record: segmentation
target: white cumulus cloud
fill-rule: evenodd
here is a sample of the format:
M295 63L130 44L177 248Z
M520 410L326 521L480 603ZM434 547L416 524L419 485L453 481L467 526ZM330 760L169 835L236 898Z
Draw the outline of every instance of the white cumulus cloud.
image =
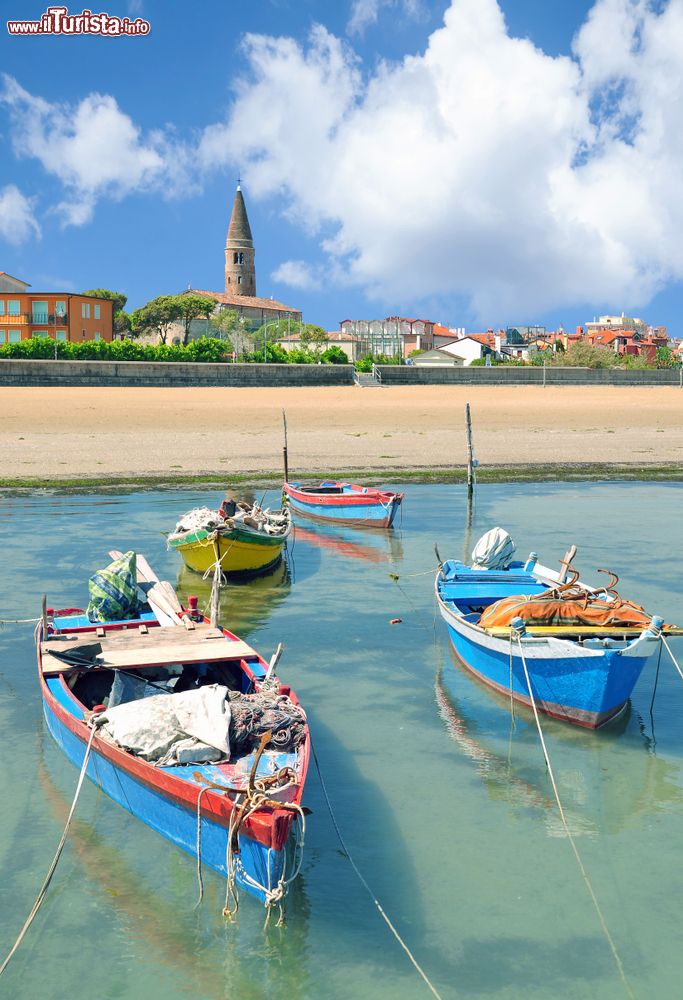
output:
M11 76L3 75L3 88L0 92L0 102L8 108L12 122L12 144L16 156L36 158L48 173L55 175L64 185L66 197L57 207L67 224L81 225L90 220L97 200L102 197L120 198L134 191L143 190L163 191L168 196L187 190L188 183L186 150L167 133L157 130L144 137L131 118L122 112L113 96L94 93L88 95L75 106L55 104L30 94Z
M301 290L314 290L321 287L321 282L311 265L302 260L286 260L270 275L273 280Z
M398 305L438 296L462 296L480 317L520 315L584 301L643 304L667 282L683 278L681 156L683 141L683 0L597 0L577 38L571 56L549 56L526 39L511 37L497 0L452 0L442 27L432 34L424 51L393 64L383 63L365 75L352 50L322 27L315 28L306 46L289 39L250 34L244 41L250 72L240 83L226 122L206 129L198 151L205 168L238 163L248 176L251 195L282 197L288 217L319 237L331 274L361 286L382 305ZM380 0L370 0L365 10L378 9Z
M9 184L0 189L0 235L8 242L16 245L24 242L32 236L40 237L40 228L35 218L30 200L13 184Z
M414 18L419 15L421 8L420 0L353 0L350 17L347 27L348 32L353 35L360 35L371 25L377 22L382 10L398 10L406 16Z

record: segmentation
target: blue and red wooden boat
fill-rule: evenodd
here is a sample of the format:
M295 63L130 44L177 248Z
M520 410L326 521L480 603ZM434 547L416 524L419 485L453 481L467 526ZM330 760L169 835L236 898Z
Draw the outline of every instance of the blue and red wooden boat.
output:
M295 482L285 482L283 488L283 502L288 502L294 511L319 521L357 526L387 528L392 525L405 494L337 481L326 481L314 486L304 486Z
M93 737L86 775L124 808L178 846L228 878L236 906L238 886L268 905L280 902L300 867L303 844L304 811L301 802L309 759L310 739L304 713L294 693L279 681L270 667L251 647L225 628L212 626L194 608L184 609L167 596L170 585L157 583L148 592L149 602L131 619L92 623L82 609L72 608L45 614L37 630L38 670L46 722L55 741L76 766L82 767L93 724L98 727ZM278 743L275 730L266 734L260 744L211 762L155 763L117 743L108 731L108 712L118 675L137 688L135 706L140 705L140 684L145 698L170 705L169 678L183 691L226 690L225 703L234 696L270 693L286 714L289 709L300 720L297 744Z
M525 563L508 561L504 566L469 566L456 560L443 562L438 571L435 586L438 606L457 657L475 676L498 691L527 706L534 704L547 715L588 728L599 728L617 717L626 708L634 687L649 658L660 648L661 636L682 633L633 603L621 599L614 589L615 578L602 590L581 583L576 572L570 570L568 582L564 578L566 570L557 572L539 565L533 553Z

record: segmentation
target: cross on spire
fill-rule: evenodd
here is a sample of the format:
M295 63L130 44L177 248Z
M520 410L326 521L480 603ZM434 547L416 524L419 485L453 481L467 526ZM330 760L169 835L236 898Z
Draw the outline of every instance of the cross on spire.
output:
M241 190L241 177L238 171L237 185L237 189L240 190Z

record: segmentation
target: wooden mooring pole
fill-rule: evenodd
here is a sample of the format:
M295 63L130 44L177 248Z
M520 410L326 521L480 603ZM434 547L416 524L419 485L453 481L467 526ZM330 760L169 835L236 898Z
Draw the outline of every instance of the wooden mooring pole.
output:
M467 443L467 486L468 498L471 499L474 491L476 462L474 458L472 435L472 428L470 406L469 402L467 402L465 408Z
M288 455L287 432L287 419L285 409L282 410L284 433L283 458L284 466L284 481L289 482L288 467Z

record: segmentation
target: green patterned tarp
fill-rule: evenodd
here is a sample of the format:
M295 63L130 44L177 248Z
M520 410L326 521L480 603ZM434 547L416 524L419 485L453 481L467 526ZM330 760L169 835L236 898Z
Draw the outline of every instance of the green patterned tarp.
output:
M98 571L89 579L89 601L87 612L89 620L93 622L106 622L118 620L125 620L137 617L140 607L137 592L136 552L130 550L103 569Z

